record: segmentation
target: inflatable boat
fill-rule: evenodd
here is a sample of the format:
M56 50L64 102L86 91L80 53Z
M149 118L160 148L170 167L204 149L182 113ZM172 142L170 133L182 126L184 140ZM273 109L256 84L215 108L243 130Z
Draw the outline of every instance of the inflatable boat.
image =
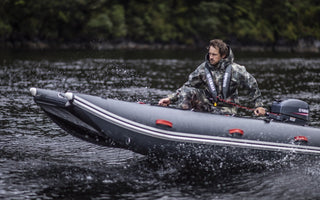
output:
M107 99L89 95L74 93L66 93L36 88L31 88L30 91L35 101L52 120L69 133L86 141L101 145L126 149L144 155L153 154L159 156L177 155L184 156L188 153L200 157L233 155L233 158L240 155L246 159L259 154L263 159L282 154L296 154L320 155L320 129L306 125L309 116L309 106L305 102L294 99L273 102L269 116L262 120L245 117L228 116L163 107L146 104Z

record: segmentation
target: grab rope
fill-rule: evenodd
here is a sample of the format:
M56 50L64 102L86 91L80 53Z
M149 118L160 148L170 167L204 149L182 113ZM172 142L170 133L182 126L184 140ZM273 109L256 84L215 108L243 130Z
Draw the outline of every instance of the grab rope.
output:
M236 107L239 108L251 111L253 111L256 109L252 108L251 108L239 105L230 101L228 101L219 97L218 95L217 98L219 101L220 101L225 103ZM266 115L272 114L275 115L279 115L278 113L266 112Z
M234 106L238 108L240 108L251 111L254 111L255 109L239 105L230 101L228 101L219 97L218 95L217 98L219 101L220 101L230 105Z

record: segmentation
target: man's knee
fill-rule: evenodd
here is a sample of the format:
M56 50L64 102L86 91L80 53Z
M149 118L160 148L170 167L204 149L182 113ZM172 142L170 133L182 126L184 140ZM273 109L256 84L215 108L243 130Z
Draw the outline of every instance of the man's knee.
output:
M205 111L204 107L205 102L204 101L203 91L202 91L199 89L194 88L190 87L184 87L179 96L179 99L178 108L188 110L194 109L200 111Z

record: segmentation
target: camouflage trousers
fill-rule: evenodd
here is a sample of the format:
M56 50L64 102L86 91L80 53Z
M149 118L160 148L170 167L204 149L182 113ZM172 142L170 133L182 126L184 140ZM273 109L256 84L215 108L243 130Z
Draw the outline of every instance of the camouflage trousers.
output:
M209 100L207 95L204 89L200 89L191 87L187 87L183 87L179 89L178 99L176 103L177 104L177 108L188 110L193 110L198 111L215 113L224 114L235 114L237 113L237 109L236 107L226 106L214 106L212 101Z

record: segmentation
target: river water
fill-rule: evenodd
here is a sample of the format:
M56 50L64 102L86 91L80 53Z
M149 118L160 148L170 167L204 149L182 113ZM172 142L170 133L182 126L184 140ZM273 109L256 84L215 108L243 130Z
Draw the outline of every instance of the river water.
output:
M69 135L48 119L35 103L29 92L30 86L61 91L72 91L128 101L141 101L154 103L183 84L189 74L203 61L205 51L58 51L2 50L0 56L0 199L156 199L160 200L175 199L320 199L320 158L314 157L302 159L286 159L266 162L236 163L194 163L189 165L185 163L165 161L160 161L125 150L99 146L82 141ZM256 77L264 98L264 102L267 106L275 99L298 98L309 103L311 111L310 126L320 127L320 55L272 54L259 53L251 54L235 52L236 62L246 66L248 71ZM248 99L242 97L241 104L246 106Z

